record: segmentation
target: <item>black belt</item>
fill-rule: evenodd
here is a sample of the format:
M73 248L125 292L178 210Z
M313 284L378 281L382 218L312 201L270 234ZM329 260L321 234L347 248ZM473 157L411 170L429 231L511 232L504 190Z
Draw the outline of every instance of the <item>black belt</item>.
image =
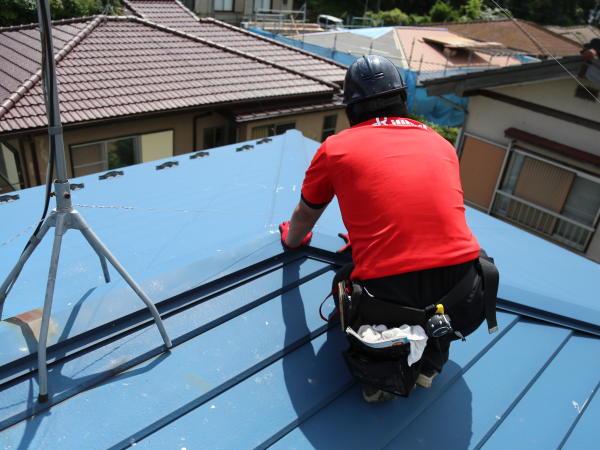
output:
M438 302L423 309L402 306L369 296L369 303L368 312L364 308L360 311L367 323L388 323L392 324L405 323L424 326L428 318L435 313L438 305L443 305L445 312L468 297L478 281L478 271L474 265L456 286ZM483 280L485 312L488 329L490 334L498 331L496 316L496 299L499 282L499 274L495 265L483 258L479 258L475 264L479 266ZM353 302L357 306L353 297Z

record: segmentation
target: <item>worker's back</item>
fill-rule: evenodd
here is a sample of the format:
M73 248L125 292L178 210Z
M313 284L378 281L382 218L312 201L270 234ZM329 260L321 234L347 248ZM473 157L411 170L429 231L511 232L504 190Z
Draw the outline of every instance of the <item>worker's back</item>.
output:
M381 118L364 122L327 139L319 150L307 172L303 188L303 197L311 203L323 203L331 200L333 194L337 195L344 222L351 238L356 267L352 278L368 279L421 270L458 264L477 258L480 247L466 224L458 161L454 148L433 130L415 121L397 118Z

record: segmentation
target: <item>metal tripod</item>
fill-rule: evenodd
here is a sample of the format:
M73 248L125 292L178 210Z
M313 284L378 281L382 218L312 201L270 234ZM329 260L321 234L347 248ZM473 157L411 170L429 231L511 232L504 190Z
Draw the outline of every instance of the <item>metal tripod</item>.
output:
M46 349L51 310L62 239L68 229L79 230L93 249L98 254L106 283L111 282L106 259L110 263L148 307L157 325L167 349L173 347L161 318L154 304L95 234L83 218L80 213L74 210L71 201L70 186L67 176L55 70L54 49L52 39L48 0L37 0L40 32L42 38L44 79L46 98L46 107L49 126L50 147L54 152L57 178L54 182L56 207L40 228L30 239L29 244L0 288L0 316L1 318L5 299L21 272L24 265L50 228L55 227L55 235L51 258L38 345L39 402L43 403L48 400ZM52 177L52 165L50 161L47 177Z

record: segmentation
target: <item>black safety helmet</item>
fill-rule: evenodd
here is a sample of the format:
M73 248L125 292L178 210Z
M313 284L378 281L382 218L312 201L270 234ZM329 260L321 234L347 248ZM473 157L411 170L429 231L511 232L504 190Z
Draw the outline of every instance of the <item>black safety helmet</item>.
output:
M408 87L404 82L398 70L394 64L386 58L375 54L365 54L354 62L349 68L346 74L344 84L344 94L343 105L346 106L396 92L400 92L405 91ZM380 109L385 105L380 105L378 101L375 105L362 105L367 109ZM403 100L407 99L403 94Z

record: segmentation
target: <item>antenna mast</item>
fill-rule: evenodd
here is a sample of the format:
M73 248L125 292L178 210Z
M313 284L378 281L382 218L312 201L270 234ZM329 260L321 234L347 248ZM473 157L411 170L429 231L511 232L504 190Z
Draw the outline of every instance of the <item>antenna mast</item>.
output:
M106 283L111 282L106 259L123 278L147 306L153 317L167 349L173 347L161 318L154 304L95 234L79 213L73 209L71 198L69 181L67 177L62 127L61 123L49 5L48 0L37 0L38 15L42 47L42 79L48 126L50 153L47 175L47 183L49 187L54 164L57 178L54 182L56 207L40 228L33 234L18 261L0 288L0 318L5 299L18 277L24 265L50 228L54 226L55 232L38 345L39 399L40 404L48 400L47 370L46 363L46 348L51 310L58 266L62 238L68 229L79 230L99 257Z

